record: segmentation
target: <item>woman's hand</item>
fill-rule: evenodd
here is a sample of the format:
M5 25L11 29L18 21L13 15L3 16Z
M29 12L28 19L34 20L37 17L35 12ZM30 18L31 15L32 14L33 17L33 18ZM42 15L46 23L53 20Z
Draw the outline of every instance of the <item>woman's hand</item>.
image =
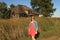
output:
M37 30L36 33L37 35Z
M37 31L36 29L36 33L37 35Z
M30 35L30 29L28 29L28 35Z

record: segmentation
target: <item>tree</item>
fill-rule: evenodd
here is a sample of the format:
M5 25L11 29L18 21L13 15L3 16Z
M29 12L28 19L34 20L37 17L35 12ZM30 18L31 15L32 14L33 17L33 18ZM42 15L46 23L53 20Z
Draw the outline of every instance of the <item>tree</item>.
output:
M7 8L7 11L6 16L7 14L6 18L10 18L11 16L11 9L9 8Z
M5 12L7 8L7 4L4 2L0 2L0 11L4 13Z
M33 9L41 14L46 17L53 15L53 13L56 9L57 8L53 8L53 5L52 0L31 0L31 5Z
M1 13L0 17L5 18L6 14L5 16L7 9L7 4L4 2L0 2L0 15Z
M3 15L1 11L0 12L0 18L2 18L2 14Z
M12 9L16 6L13 4L11 4L10 7Z

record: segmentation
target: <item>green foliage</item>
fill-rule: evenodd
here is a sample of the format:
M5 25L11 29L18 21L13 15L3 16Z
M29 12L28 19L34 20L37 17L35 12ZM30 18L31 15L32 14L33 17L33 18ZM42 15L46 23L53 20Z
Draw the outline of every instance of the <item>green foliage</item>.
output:
M52 0L31 0L31 4L32 8L41 14L46 17L54 15L53 14L53 13L56 9L57 8L53 8L53 5Z
M7 4L4 2L0 2L0 18L5 18L3 19L8 18L9 18L10 13L8 7L7 9Z
M4 2L0 2L0 17L3 18L7 18L7 14L8 16L7 11L7 4Z
M0 18L2 18L2 12L0 12Z
M5 19L10 18L11 11L15 6L16 5L12 4L11 3L10 8L8 8L6 3L4 2L0 2L0 15L1 13L0 18L1 18Z
M0 2L0 10L3 14L5 12L7 8L7 4L4 2Z
M7 6L5 2L0 2L0 8L4 8L8 7ZM3 7L1 7L1 6L2 6Z
M16 6L13 4L11 4L10 7L12 9Z

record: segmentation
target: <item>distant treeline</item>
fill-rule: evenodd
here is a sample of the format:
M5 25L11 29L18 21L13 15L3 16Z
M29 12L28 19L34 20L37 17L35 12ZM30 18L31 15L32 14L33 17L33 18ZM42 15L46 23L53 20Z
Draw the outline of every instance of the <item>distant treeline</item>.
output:
M53 6L52 0L31 0L31 3L30 3L32 7L33 10L37 11L37 12L45 17L49 17L50 16L51 17L56 9L57 8L53 8L54 4ZM10 15L12 10L16 5L15 4L11 4L8 9L8 5L4 2L0 2L0 18L10 18Z
M0 2L0 18L10 18L10 14L12 9L13 8L16 6L13 4L11 4L9 8L5 2Z

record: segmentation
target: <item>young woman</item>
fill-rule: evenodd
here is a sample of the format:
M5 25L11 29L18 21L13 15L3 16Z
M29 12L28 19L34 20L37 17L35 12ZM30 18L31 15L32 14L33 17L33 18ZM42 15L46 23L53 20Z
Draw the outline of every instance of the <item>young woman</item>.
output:
M37 21L35 21L35 19L33 15L31 17L31 21L29 25L29 28L28 33L32 38L32 40L36 40L35 37L36 33L37 35L38 28Z

